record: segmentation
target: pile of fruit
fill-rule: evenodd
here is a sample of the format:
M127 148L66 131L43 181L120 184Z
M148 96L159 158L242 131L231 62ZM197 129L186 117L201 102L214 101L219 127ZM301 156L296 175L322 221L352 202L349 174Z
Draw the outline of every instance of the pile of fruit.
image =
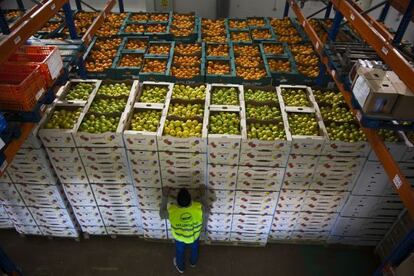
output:
M228 44L207 44L207 56L210 57L228 57L229 55L229 48Z
M129 16L129 21L140 22L144 22L148 21L149 17L149 14L147 13L131 13L130 18Z
M102 72L106 69L111 68L113 60L115 58L118 48L121 43L121 38L105 39L98 38L95 43L88 57L87 58L85 68L86 66L87 71L92 72Z
M282 121L281 121L277 123L248 123L247 126L247 135L248 139L255 139L271 141L276 140L286 140L286 133L285 135L284 125Z
M118 33L127 15L126 13L114 14L116 13L111 13L105 18L104 22L100 28L98 30L96 34L99 37L107 37L115 35Z
M123 54L117 67L134 67L139 68L142 66L143 60L143 55L141 54Z
M88 111L88 112L97 113L122 113L124 110L127 103L127 99L125 98L117 99L119 98L98 98L93 101Z
M246 102L262 103L271 102L278 103L278 100L276 91L270 91L258 89L254 89L248 88L248 89L244 91L244 97Z
M90 83L79 83L70 89L66 95L63 100L81 100L85 101L88 100L89 97L95 87L95 85Z
M165 135L169 135L175 137L183 138L194 137L201 137L202 135L202 123L197 120L193 119L193 120L189 119L185 120L172 120L168 119L165 121L164 132Z
M195 19L194 15L190 14L175 14L174 13L170 31L174 36L183 37L191 35L194 31L195 21Z
M246 113L247 119L253 119L263 121L274 120L278 120L278 121L282 120L280 108L275 106L263 105L257 105L247 104L246 107Z
M272 35L269 29L252 29L251 31L251 35L252 39L257 40L262 40L271 39L272 37Z
M384 142L396 143L401 141L401 139L399 135L395 131L387 129L379 129L378 132L378 134Z
M96 17L98 17L99 13L97 12L90 12L78 11L74 16L74 22L77 34L80 36L84 35L89 28L92 24ZM69 31L67 27L65 27L63 31L64 35L69 35Z
M190 67L198 67L201 63L201 59L199 56L193 55L182 55L184 56L178 55L174 55L173 62L174 65L178 65Z
M131 121L130 128L128 129L135 131L143 131L156 132L159 126L162 112L160 111L162 110L137 110L133 115Z
M317 120L314 113L288 113L288 118L291 134L294 135L317 136L319 135L319 128Z
M230 37L231 41L236 42L251 42L250 33L247 31L235 31L230 33Z
M205 19L203 18L201 22L201 27L202 39L204 42L208 42L223 43L227 41L226 32L225 21L221 19L214 20L210 19Z
M159 43L155 44L150 44L150 46L148 48L147 54L156 55L169 55L171 47L172 46L168 43Z
M186 67L173 65L171 69L171 75L174 76L179 79L190 79L200 75L200 68L198 67Z
M250 27L264 27L266 24L266 22L264 18L247 18L247 25Z
M313 49L312 45L308 44L297 44L299 45L292 44L294 45L289 45L290 51L291 49L292 54L297 54L310 55L315 53L314 49Z
M263 44L264 48L264 53L267 55L280 55L284 54L284 49L283 45L279 44L267 43L266 45L265 43Z
M231 70L230 63L229 61L221 60L209 60L207 63L207 74L212 75L227 75L231 74Z
M52 114L49 120L46 124L44 128L49 129L72 129L75 125L81 113L82 109L83 108L77 108L73 110L65 109L56 109Z
M315 66L304 65L298 64L297 67L299 72L304 75L308 77L314 78L318 77L319 73L319 67L315 65Z
M237 88L233 87L215 87L211 92L211 104L218 105L239 105L239 92Z
M169 20L169 13L150 13L149 20L149 21L160 22L165 22Z
M239 135L240 133L240 117L238 113L234 112L212 112L210 113L209 122L209 133L212 134L224 134Z
M294 55L295 61L299 64L304 65L308 65L310 66L314 65L318 65L319 61L319 57L313 54L305 54L297 53L295 54Z
M229 22L229 28L234 29L244 29L248 28L247 21L243 19L229 19L228 24Z
M127 25L124 30L125 33L136 34L143 34L145 31L145 25L136 23L132 23Z
M201 45L197 43L189 44L182 43L180 44L176 44L174 51L175 54L184 55L193 55L200 54L201 52Z
M157 33L166 33L167 31L167 25L165 24L148 24L146 27L146 33L152 33L156 34Z
M320 109L321 114L324 121L345 122L350 122L354 121L354 117L352 113L348 108L339 106L338 105L333 107L327 106L321 106Z
M291 65L289 60L267 58L268 63L270 71L273 72L291 72Z
M289 45L290 49L295 58L297 65L298 71L305 76L314 78L319 75L319 59L314 50L312 46L313 45L305 44L303 45Z
M293 27L292 26L286 27L278 26L273 28L274 32L279 36L297 36L298 34L297 30Z
M130 86L125 83L111 83L109 84L102 84L98 90L97 95L101 96L116 97L125 96L123 97L128 97L130 92L131 86Z
M287 17L286 17L282 19L272 18L270 20L270 25L273 27L277 27L284 28L293 27L291 22L289 18Z
M283 88L282 87L281 92L284 102L286 106L307 107L311 107L312 105L309 99L307 94L306 89L289 89Z
M55 31L59 28L62 23L60 22L47 22L40 30L39 32L43 32L50 33Z
M241 45L235 44L237 45L233 45L234 53L235 55L254 56L260 56L260 50L258 46L256 45Z
M165 73L167 68L167 60L165 59L151 59L148 58L144 59L144 66L142 71L148 73Z
M355 142L361 141L365 141L366 139L365 135L358 125L353 123L341 123L331 122L330 124L326 125L326 128L330 139L332 140L336 140L348 142L352 143Z
M167 116L174 116L179 117L183 119L192 119L198 117L202 117L204 112L204 106L201 104L193 104L189 103L185 104L179 103L174 103L169 106L168 112Z
M87 114L82 122L80 126L79 131L83 132L94 133L115 132L117 128L119 120L120 120L120 116L109 116L103 115Z
M6 21L11 22L15 21L16 20L22 15L23 15L23 11L17 10L6 10L8 11L4 11L5 15L4 13Z
M236 65L242 67L259 67L261 63L261 58L258 56L251 56L253 57L247 56L236 56L235 59Z
M172 99L189 100L205 100L205 89L206 89L205 85L195 86L195 87L187 85L179 84L175 84L173 88Z
M236 67L236 74L239 78L240 77L245 80L258 80L266 76L267 75L266 70L262 67L255 68L253 67L248 68L240 67Z
M315 99L318 104L330 105L334 106L335 105L345 104L345 101L342 95L339 91L327 90L313 89L313 94Z
M165 101L166 96L168 92L168 87L166 86L162 86L144 85L142 89L142 93L138 101L138 102L151 103L164 103Z
M148 42L146 40L142 40L134 38L128 38L127 42L125 46L125 49L128 50L133 50L146 51Z
M287 36L278 36L278 41L281 42L285 42L289 44L293 44L302 42L304 40L298 35L291 35Z

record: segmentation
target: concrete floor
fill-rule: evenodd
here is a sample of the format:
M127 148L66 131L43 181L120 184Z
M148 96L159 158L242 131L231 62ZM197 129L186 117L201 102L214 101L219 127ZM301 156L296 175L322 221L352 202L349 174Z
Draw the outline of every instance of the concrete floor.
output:
M120 237L113 239L109 237L92 237L88 240L75 241L64 239L56 239L50 240L43 237L22 237L11 230L0 230L0 245L14 262L22 268L24 275L68 275L72 276L91 275L97 276L106 275L179 275L172 264L174 248L172 243L151 242L136 238ZM327 275L331 276L342 275L371 275L378 264L378 259L374 256L372 248L357 248L329 247L312 245L270 244L263 248L251 247L219 246L203 245L200 249L200 259L196 268L187 268L185 275L235 275L239 276L250 275L270 276L281 275L285 276L292 275Z

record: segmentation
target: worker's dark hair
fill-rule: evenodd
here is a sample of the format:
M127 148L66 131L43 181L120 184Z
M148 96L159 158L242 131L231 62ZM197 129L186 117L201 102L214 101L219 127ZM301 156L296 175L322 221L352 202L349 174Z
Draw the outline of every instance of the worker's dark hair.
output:
M188 207L191 203L191 196L188 190L184 188L181 188L178 193L177 200L177 202L180 207Z

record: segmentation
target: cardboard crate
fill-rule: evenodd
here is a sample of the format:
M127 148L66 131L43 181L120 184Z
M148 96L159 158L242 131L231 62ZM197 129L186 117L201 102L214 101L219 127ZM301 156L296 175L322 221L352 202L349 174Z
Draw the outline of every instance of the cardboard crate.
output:
M403 208L403 204L399 198L395 196L388 197L366 196L362 196L350 195L348 199L344 205L341 211L341 216L352 217L379 217L396 218L401 212Z
M394 160L398 162L398 161L402 161L404 155L407 151L408 148L405 142L403 141L395 143L388 142L384 142L384 143L388 150L391 154L392 155ZM373 161L378 161L378 159L374 150L372 150L368 157L368 160Z
M98 205L116 206L129 205L137 205L137 200L135 194L134 189L132 185L124 184L92 184L91 186L95 196Z
M16 189L18 190L21 196L24 200L26 206L49 207L66 208L65 200L62 195L62 191L55 185L45 185L15 184Z
M368 142L361 141L352 143L348 142L340 141L326 140L323 148L321 154L323 155L346 156L358 156L363 157L368 156L369 152L370 152L371 148Z
M144 238L153 239L167 239L168 237L167 231L164 229L147 229L143 228Z
M386 191L385 189L389 182L389 180L380 162L369 161L365 163L365 164L359 176L359 177L356 181L352 191L353 194L360 195L366 194L368 195L372 194L373 195L382 195L382 193Z
M61 227L66 227L75 228L74 223L70 214L66 208L36 207L33 206L28 208L32 214L34 219L36 220L36 224L40 226L51 226L53 225Z
M187 167L193 170L205 170L206 160L206 155L203 153L196 153L198 152L192 153L172 152L166 151L168 152L159 152L160 167L162 171L166 170L171 167Z
M347 170L352 172L356 175L358 176L364 164L365 164L366 158L362 157L346 157L329 155L327 156L320 156L320 157L317 164L316 171L317 172L327 171L334 170L342 169L343 170Z
M53 170L51 166L45 167L34 165L28 165L32 167L25 168L13 169L10 165L8 168L8 173L13 182L18 183L43 184L52 184L50 185L56 184L57 180Z
M381 237L362 237L354 236L356 237L342 236L338 236L330 235L327 241L328 244L343 244L347 245L366 246L373 246L377 245Z
M246 190L279 191L281 187L285 169L281 168L281 169L277 168L255 167L244 167L240 166L239 169L238 178L237 189Z
M302 240L321 241L325 241L327 240L329 235L329 231L292 231L290 238L290 239L295 240Z
M233 218L231 214L215 213L210 213L207 218L206 227L208 231L224 231L222 232L231 231L232 219Z
M65 192L67 198L72 206L72 207L79 206L91 206L96 205L95 199L93 193L93 192L89 184L76 184L70 183L72 184L64 184L62 185Z
M234 204L234 199L235 191L223 190L216 190L208 189L206 198L207 202L210 212L217 213L223 213L230 214L233 212Z
M139 226L141 223L140 210L135 206L99 206L100 212L104 221L104 226Z
M209 164L233 166L239 164L239 150L228 150L224 151L219 149L215 149L213 150L209 150L208 155L208 162Z
M304 201L301 211L322 212L338 212L343 206L349 194L348 192L338 191L308 191L307 196Z
M159 210L161 205L162 195L162 193L161 188L153 188L139 187L135 187L136 191L137 199L139 208L143 209L154 210Z
M1 183L0 186L0 203L4 205L6 205L25 206L25 203L16 188L15 184L9 183Z
M254 231L258 233L268 233L270 229L272 221L272 216L267 216L247 215L235 215L233 216L232 225L232 232L243 231Z
M224 183L227 181L230 183L234 183L234 185L225 185L230 187L235 186L237 179L238 170L238 166L236 165L225 165L209 164L207 165L208 177L208 181L214 183L212 184L219 183ZM215 185L210 188L217 189Z
M88 166L95 165L109 163L117 164L124 166L128 166L127 154L123 148L110 148L112 147L104 148L91 148L79 148L78 151L83 163L84 163L85 167Z
M68 81L67 81L65 85L61 87L60 88L56 93L56 98L55 103L62 104L62 105L81 104L85 105L93 99L102 81L97 79L72 79ZM77 85L81 83L85 83L93 85L94 87L89 96L87 100L67 100L66 97L71 90Z
M299 212L281 211L276 210L274 216L271 227L271 231L275 231L282 230L286 231L289 230L293 230L299 217Z
M44 226L43 226L39 226L40 230L45 236L64 237L69 237L74 238L79 237L79 233L75 228L67 227Z
M231 241L235 242L248 243L255 243L259 245L264 245L267 243L267 239L268 237L267 233L265 234L248 233L244 232L231 232L230 242Z
M28 207L22 206L11 206L5 205L3 206L13 224L23 225L27 225L36 226L37 224Z
M207 93L206 98L209 99L208 105L211 107L238 107L244 104L244 91L243 86L239 85L231 84L227 84L214 83L210 84L207 84L207 88L206 93ZM223 88L234 88L237 90L238 96L238 104L236 105L224 105L226 104L221 105L217 105L212 103L214 91L217 87L218 89Z
M291 234L292 236L292 231L286 230L274 230L272 229L269 233L269 241L272 242L270 241L286 240L290 240Z
M249 150L243 149L243 141L242 143L242 149L240 153L240 159L239 164L243 166L250 166L273 167L285 167L288 158L288 154L287 152L271 150Z
M272 192L240 191L236 191L235 200L234 213L243 214L272 215L276 206L277 199L279 192Z
M35 225L28 225L18 224L14 224L14 226L17 232L24 235L24 234L31 235L42 235L42 233L39 227Z
M132 181L136 186L143 187L147 187L160 188L161 186L161 175L159 167L157 166L158 167L150 168L136 168L132 167L131 169L131 173Z
M346 236L363 237L365 236L376 237L380 239L386 234L392 225L394 220L387 218L357 218L345 217L339 216L331 232L331 235L338 236Z
M294 212L301 211L302 207L304 204L305 199L307 196L307 191L305 190L295 190L283 189L280 191L280 195L277 203L276 212L279 211L292 211Z
M100 213L98 206L73 206L73 210L78 222L81 226L82 228L85 227L93 226L100 227L104 227L103 220Z
M142 228L136 227L124 227L118 226L116 227L110 226L106 228L109 235L119 235L134 236L143 235L143 231Z
M312 90L310 87L301 85L281 85L276 87L277 91L278 98L281 105L281 108L287 111L288 112L298 112L296 111L310 113L317 112L318 108L315 99L313 95ZM290 106L284 101L282 89L287 89L285 90L293 89L295 90L300 89L304 91L305 92L310 106Z
M137 165L139 162L144 161L154 161L158 162L158 152L156 151L151 151L133 150L126 150L128 158L130 164Z
M88 180L87 175L81 162L78 162L74 164L66 163L52 163L55 172L61 183L88 183Z
M338 213L329 213L307 212L300 212L298 219L296 222L295 230L304 231L330 231L337 218Z
M206 236L207 241L212 241L225 242L229 242L230 240L230 235L231 235L230 231L207 231Z
M46 148L47 154L52 164L74 164L78 165L78 163L81 164L81 159L79 155L78 150L75 148Z
M145 229L163 229L167 226L167 222L165 219L161 219L159 214L159 210L146 210L140 209L142 222L142 227Z
M129 81L128 84L131 85L130 92L127 102L127 104L123 112L119 114L120 118L115 132L95 133L82 132L78 130L81 124L80 122L74 136L75 140L76 147L125 147L122 135L128 116L129 112L131 111L133 102L136 97L138 86L138 81ZM82 120L86 118L87 114L81 114ZM108 81L101 84L112 83L117 83L114 81Z

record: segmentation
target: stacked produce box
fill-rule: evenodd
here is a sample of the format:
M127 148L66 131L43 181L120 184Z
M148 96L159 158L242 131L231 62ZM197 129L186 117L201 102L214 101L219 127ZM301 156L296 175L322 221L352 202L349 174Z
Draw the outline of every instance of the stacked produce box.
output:
M267 242L267 237L270 230L285 171L285 167L290 149L291 138L287 128L287 119L281 110L275 87L264 87L244 86L244 95L246 114L246 123L247 137L243 137L241 144L236 193L232 232L237 234L238 238L243 241L242 237L256 243L263 244Z
M133 185L135 188L138 201L138 207L141 214L143 235L147 238L167 239L166 225L166 221L161 219L158 214L161 202L162 192L162 181L157 139L157 135L163 131L161 122L167 110L168 100L171 96L173 84L167 83L141 82L139 85L137 96L133 102L133 107L125 126L124 134L124 138L131 174Z
M16 155L13 161L8 168L6 173L2 176L1 183L0 200L14 227L20 234L29 234L62 237L71 237L76 238L80 235L72 212L65 196L61 185L57 178L48 158L46 151L41 146L41 142L33 139L32 143L26 142Z

